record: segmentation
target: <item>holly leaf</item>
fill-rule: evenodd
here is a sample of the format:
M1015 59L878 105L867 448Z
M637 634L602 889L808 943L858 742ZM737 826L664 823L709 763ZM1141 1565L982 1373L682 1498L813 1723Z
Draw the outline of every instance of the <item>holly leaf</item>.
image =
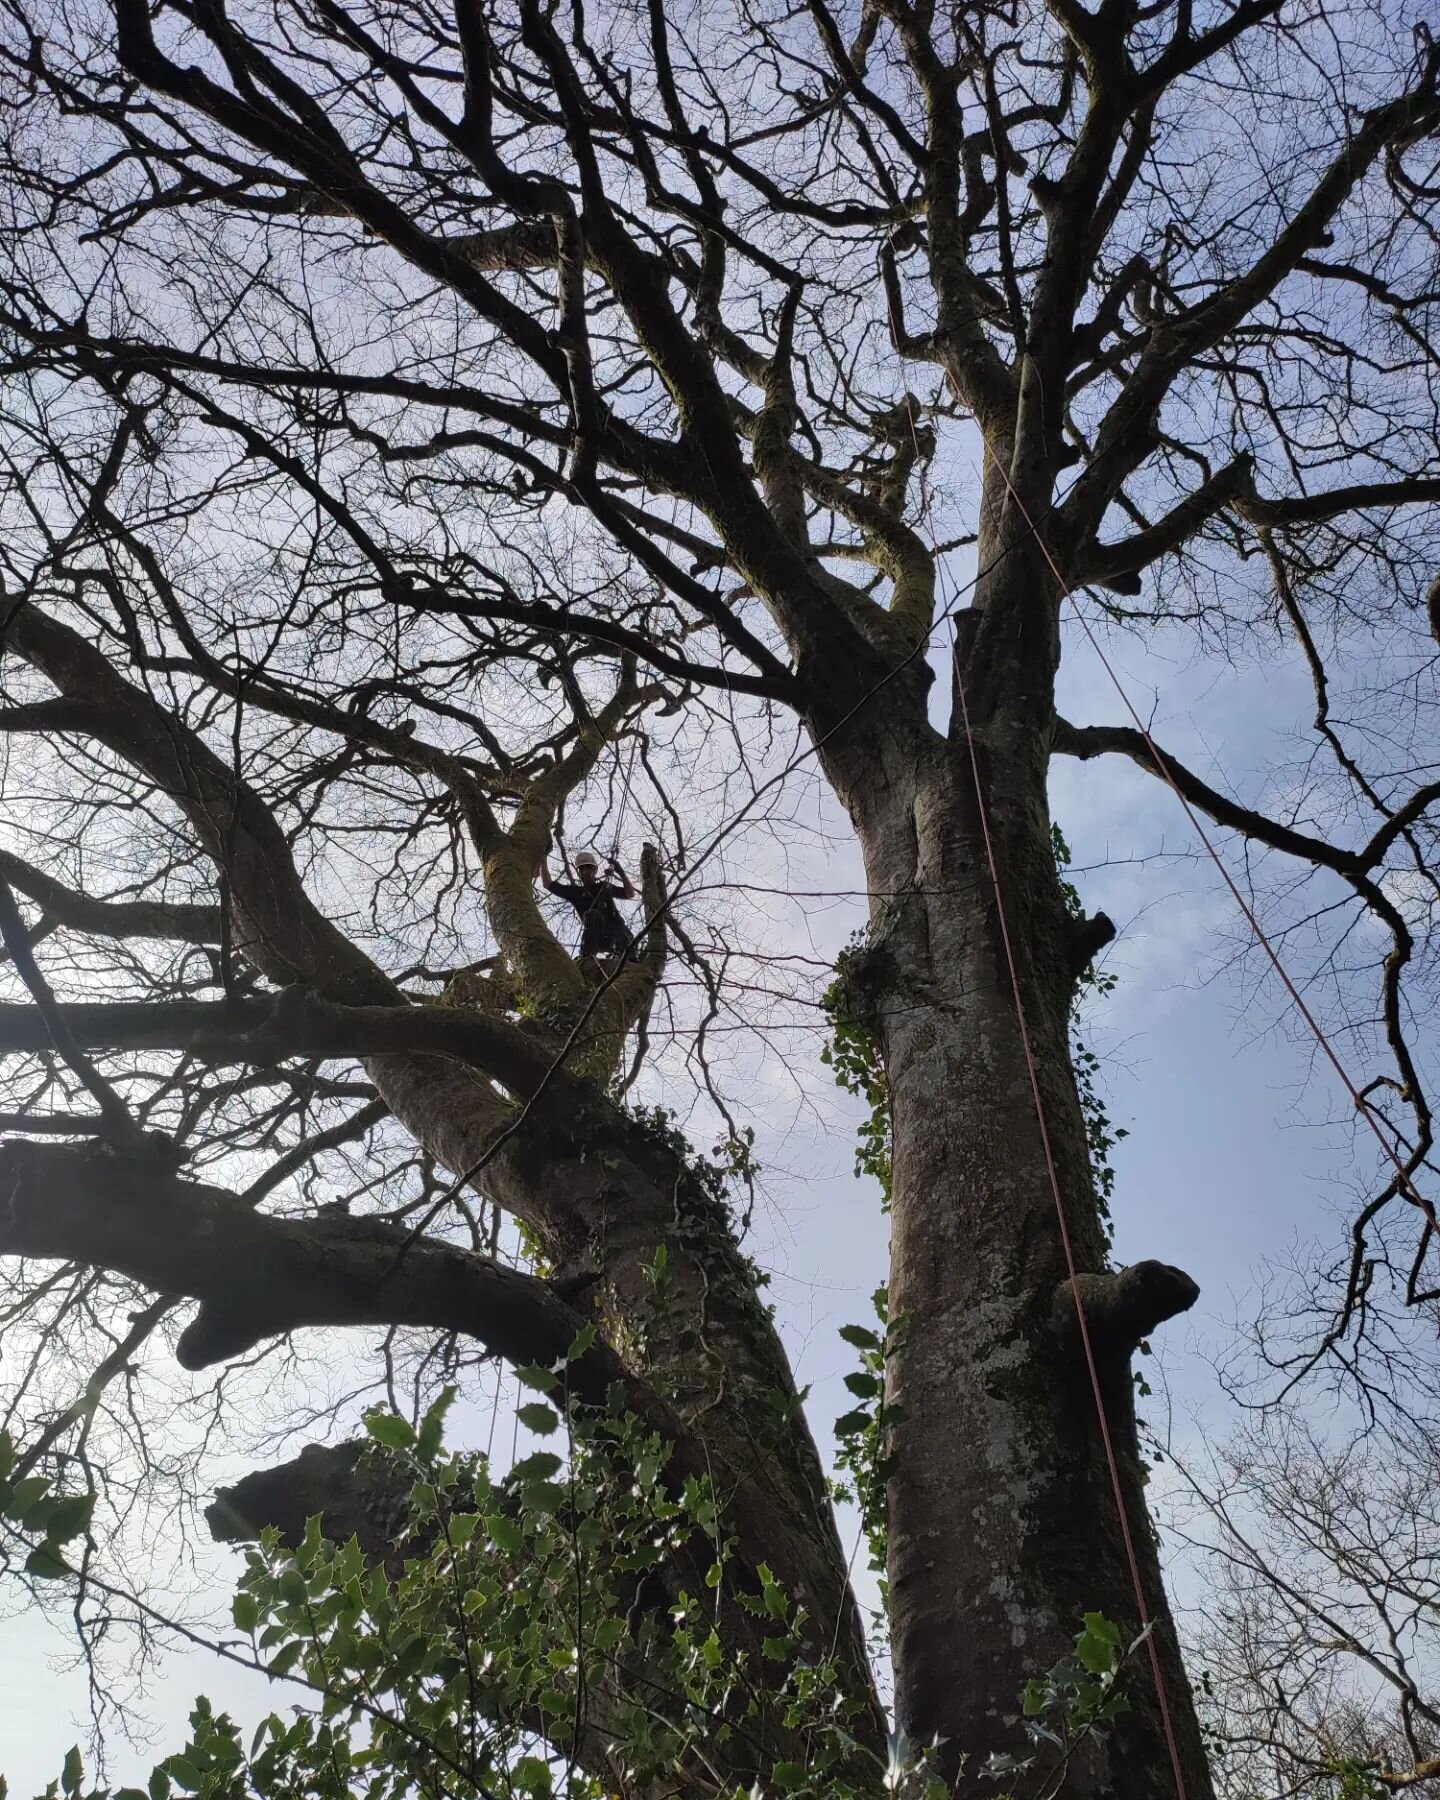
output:
M366 1416L364 1420L365 1428L369 1435L386 1448L398 1451L414 1449L417 1444L416 1434L407 1421L397 1415L389 1413L374 1413Z
M854 1348L875 1350L881 1349L881 1342L877 1334L868 1328L857 1324L850 1324L839 1328L839 1337Z
M1084 1629L1077 1637L1075 1653L1078 1660L1089 1673L1099 1675L1110 1673L1119 1661L1122 1644L1119 1628L1102 1613L1093 1612L1083 1615Z

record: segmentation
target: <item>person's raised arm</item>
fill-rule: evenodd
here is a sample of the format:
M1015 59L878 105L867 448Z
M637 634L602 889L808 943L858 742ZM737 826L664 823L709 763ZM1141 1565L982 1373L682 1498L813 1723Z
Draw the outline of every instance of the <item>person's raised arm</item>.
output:
M627 900L633 899L637 891L616 859L612 857L607 864L608 872L615 876L620 884L620 898Z
M536 872L536 877L547 890L553 891L555 884L551 876L548 865L548 854L540 859Z

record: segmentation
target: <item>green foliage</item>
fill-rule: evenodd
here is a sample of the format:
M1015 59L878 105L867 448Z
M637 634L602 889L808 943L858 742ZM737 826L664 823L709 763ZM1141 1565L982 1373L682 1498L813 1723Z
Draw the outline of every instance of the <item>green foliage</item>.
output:
M1016 1776L1025 1776L1024 1791L1039 1800L1051 1800L1063 1787L1069 1765L1078 1748L1087 1741L1103 1741L1115 1720L1129 1708L1120 1677L1148 1636L1148 1630L1127 1645L1119 1628L1101 1612L1086 1612L1073 1652L1045 1673L1028 1680L1021 1694L1022 1723L1033 1748L1029 1756L991 1756L983 1773L999 1783L1014 1784Z
M448 1389L416 1428L381 1411L366 1419L372 1457L410 1482L408 1512L399 1527L400 1566L367 1567L357 1542L329 1543L313 1518L298 1549L285 1550L272 1530L249 1552L231 1615L255 1666L301 1690L302 1699L249 1732L199 1698L184 1745L155 1766L144 1789L87 1790L81 1754L72 1749L45 1800L401 1800L441 1792L451 1800L600 1800L610 1785L581 1766L580 1743L601 1741L637 1787L664 1787L713 1771L778 1722L784 1745L754 1781L712 1787L718 1800L752 1800L759 1793L809 1800L859 1800L882 1789L905 1800L943 1800L946 1789L903 1735L892 1736L886 1767L850 1735L853 1712L831 1657L810 1647L805 1609L766 1566L742 1567L709 1481L670 1474L668 1445L617 1406L585 1410L565 1402L562 1368L523 1371L557 1440L495 1479L484 1458L450 1453L442 1444ZM1053 1800L1076 1747L1105 1733L1126 1704L1118 1680L1135 1649L1103 1615L1089 1614L1068 1658L1027 1685L1021 1701L1031 1756L992 1761L986 1772L1001 1781L1034 1770L1025 1791ZM883 1362L896 1337L881 1294L875 1296L880 1329L846 1328L864 1363L850 1384L866 1422L849 1435L853 1444L883 1425ZM6 1488L8 1515L73 1525L80 1512L39 1489ZM750 1620L749 1647L737 1653L715 1628L723 1609ZM695 1592L672 1580L651 1592L659 1566L696 1570ZM1370 1800L1359 1774L1334 1800ZM0 1436L0 1467L14 1460Z
M748 1224L759 1166L753 1154L754 1130L747 1126L719 1140L708 1158L695 1150L680 1128L675 1116L662 1106L623 1109L639 1128L683 1168L690 1179L675 1184L674 1219L669 1231L676 1243L687 1247L706 1274L710 1298L735 1298L747 1303L754 1293L768 1285L769 1275L737 1248ZM650 1275L653 1303L667 1306L668 1254L664 1244L658 1246ZM743 1212L737 1204L737 1188L745 1189L746 1199ZM634 1333L637 1347L648 1336L642 1326ZM696 1334L696 1344L703 1348L702 1334Z
M882 1286L871 1296L880 1331L858 1325L843 1326L839 1335L860 1353L861 1368L844 1379L857 1404L834 1423L838 1444L836 1463L841 1477L832 1483L833 1498L856 1505L869 1549L869 1569L883 1577L888 1543L886 1485L896 1471L896 1455L885 1448L889 1431L904 1420L904 1408L886 1401L886 1364L899 1345L903 1321L889 1319L887 1289Z
M50 1479L40 1476L24 1476L17 1480L10 1479L17 1460L14 1445L8 1433L0 1430L0 1518L8 1524L7 1536L21 1537L29 1549L23 1567L31 1577L47 1580L61 1579L71 1572L63 1548L88 1531L94 1505L94 1495L59 1495L52 1492Z
M857 1130L855 1175L873 1177L880 1185L883 1209L888 1213L891 1204L893 1140L888 1086L877 1037L863 1007L855 1002L853 977L865 935L858 932L836 960L836 975L821 998L830 1027L830 1041L821 1051L821 1061L833 1070L836 1085L861 1099L869 1109ZM1086 995L1108 995L1118 982L1115 974L1090 967L1083 972L1076 985L1071 1017L1071 1054L1102 1218L1108 1222L1115 1178L1110 1153L1129 1134L1111 1123L1099 1090L1100 1062L1078 1033L1079 1017ZM1051 843L1066 912L1077 921L1086 915L1078 889L1065 876L1072 854L1059 825L1051 824Z
M832 1069L837 1086L863 1100L869 1111L858 1127L855 1164L856 1177L871 1176L880 1184L883 1211L890 1211L893 1144L888 1084L875 1032L855 1004L850 978L864 935L858 932L836 961L836 977L822 995L822 1005L831 1027L831 1040L821 1051L821 1061Z
M895 1456L885 1448L889 1429L902 1421L902 1409L886 1405L884 1365L898 1344L899 1322L888 1319L888 1290L882 1285L871 1297L880 1331L854 1324L841 1328L840 1336L860 1353L860 1367L844 1378L856 1404L835 1422L837 1477L830 1483L833 1499L856 1506L866 1540L871 1571L880 1575L883 1596L887 1545L886 1485L895 1471ZM879 1186L883 1212L891 1211L893 1140L888 1083L876 1034L855 999L852 977L865 935L858 932L836 960L836 975L821 997L832 1035L820 1056L832 1070L837 1086L862 1100L868 1109L857 1130L854 1171L857 1177L871 1176Z
M1071 1054L1101 1216L1108 1239L1110 1211L1115 1179L1110 1153L1128 1134L1125 1128L1113 1126L1099 1091L1100 1061L1079 1035L1079 1017L1086 995L1105 996L1114 990L1118 977L1111 972L1097 970L1093 966L1086 969L1077 981L1071 1009ZM1072 918L1081 919L1086 915L1078 890L1065 876L1072 854L1059 825L1051 823L1052 848L1066 910Z
M448 1453L442 1442L448 1390L417 1428L382 1411L368 1416L369 1457L409 1483L409 1506L396 1543L404 1559L369 1568L356 1541L328 1543L313 1518L298 1549L286 1550L272 1530L249 1552L231 1616L255 1666L299 1688L300 1703L264 1718L249 1735L200 1699L186 1744L156 1766L146 1790L122 1789L117 1800L408 1800L412 1794L444 1793L448 1800L596 1800L609 1790L574 1754L587 1733L627 1768L636 1787L661 1787L746 1755L743 1746L778 1732L783 1747L760 1773L759 1790L803 1800L847 1800L876 1791L885 1771L849 1734L853 1708L825 1646L811 1647L805 1610L766 1566L741 1567L709 1481L670 1472L668 1446L617 1405L588 1410L566 1403L562 1369L524 1371L554 1441L496 1479L484 1458ZM51 1800L87 1800L79 1754L72 1751ZM939 1800L938 1790L912 1767L903 1790L918 1800ZM744 1633L716 1631L721 1612L750 1621ZM724 1799L748 1800L750 1779Z
M753 1152L755 1134L753 1127L744 1127L716 1143L709 1158L700 1155L689 1142L673 1113L659 1105L652 1107L635 1106L622 1108L628 1116L683 1164L705 1196L726 1215L733 1211L732 1198L737 1183L751 1185L761 1171Z
M652 1107L622 1106L619 1110L662 1150L683 1166L691 1181L677 1191L677 1235L702 1243L717 1232L727 1240L744 1224L760 1167L754 1156L754 1128L746 1126L719 1140L708 1158L696 1151L682 1131L675 1114L659 1105ZM537 1236L519 1220L518 1229L523 1252L536 1273L552 1274ZM766 1276L746 1260L745 1275L757 1287L765 1285ZM746 1189L747 1203L743 1219L735 1201L737 1186Z
M1378 1778L1374 1761L1367 1762L1351 1759L1339 1759L1327 1771L1333 1782L1333 1800L1388 1800L1395 1790Z
M837 1086L860 1098L869 1109L857 1132L855 1175L874 1177L881 1187L883 1210L890 1211L893 1145L888 1085L877 1038L862 1006L856 1003L852 978L865 937L858 932L836 960L836 976L822 995L822 1005L830 1025L831 1040L821 1051L821 1061L833 1070ZM1083 972L1076 985L1071 1018L1071 1052L1102 1217L1107 1219L1115 1180L1110 1153L1127 1134L1126 1129L1112 1125L1099 1091L1100 1062L1078 1034L1079 1015L1086 995L1108 995L1118 982L1115 974L1090 967ZM1079 892L1065 876L1072 854L1059 825L1051 824L1051 842L1066 912L1076 920L1086 916Z

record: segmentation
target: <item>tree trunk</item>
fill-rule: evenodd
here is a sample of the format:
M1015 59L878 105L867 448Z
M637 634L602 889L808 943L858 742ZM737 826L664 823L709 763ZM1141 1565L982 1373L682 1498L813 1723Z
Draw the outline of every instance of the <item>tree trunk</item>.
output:
M1104 1612L1131 1639L1140 1631L1136 1603L1075 1312L977 805L977 783L958 707L950 742L934 733L861 771L837 771L862 841L874 904L869 942L851 977L852 1005L871 1022L883 1053L893 1117L893 1223L890 1307L902 1330L889 1367L889 1401L904 1410L889 1446L899 1463L889 1491L889 1569L898 1725L915 1744L942 1740L941 1763L959 1793L996 1793L981 1768L991 1752L1029 1753L1020 1720L1020 1689L1067 1655L1088 1611ZM993 620L1024 621L1038 573L1017 556L1010 579L990 582L961 642L978 768L1051 1144L1116 1449L1125 1500L1190 1800L1211 1794L1192 1701L1164 1597L1135 1438L1129 1356L1141 1335L1194 1300L1189 1278L1154 1263L1106 1276L1104 1231L1069 1053L1068 1018L1075 974L1075 923L1066 912L1053 856L1046 796L1051 670L1026 653L1023 622L996 645ZM1130 1707L1104 1747L1090 1742L1070 1762L1063 1792L1156 1798L1176 1787L1146 1648L1139 1648L1122 1675Z

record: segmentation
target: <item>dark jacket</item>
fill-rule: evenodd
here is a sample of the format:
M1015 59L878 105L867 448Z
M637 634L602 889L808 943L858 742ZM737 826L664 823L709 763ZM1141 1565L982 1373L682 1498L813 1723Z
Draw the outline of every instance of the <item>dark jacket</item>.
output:
M569 902L582 919L581 956L622 955L628 949L630 936L616 905L617 900L624 897L623 890L598 880L594 884L550 882L548 891Z

